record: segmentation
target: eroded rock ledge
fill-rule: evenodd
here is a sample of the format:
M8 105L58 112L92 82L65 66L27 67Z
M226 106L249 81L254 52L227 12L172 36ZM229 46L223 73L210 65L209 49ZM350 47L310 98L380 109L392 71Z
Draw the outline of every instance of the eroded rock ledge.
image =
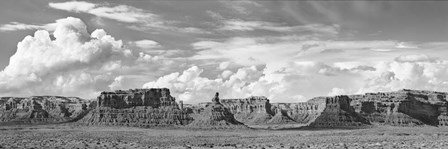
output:
M48 96L33 96L31 97L4 97L0 98L0 122L25 123L56 123L76 121L86 114L90 108L89 109L90 101L75 97Z
M170 95L169 89L163 88L157 88L155 89L142 89L128 90L126 91L120 90L113 92L102 92L100 96L97 98L98 106L87 114L80 122L89 125L117 125L126 126L149 127L175 127L188 124L193 120L186 111L182 110L179 105L175 102L175 98Z
M302 103L270 103L268 98L261 96L254 96L238 99L221 99L216 95L211 102L194 105L185 105L181 102L176 102L175 98L170 95L169 89L163 88L148 89L120 90L113 92L102 92L93 104L85 100L77 98L50 96L37 96L24 98L4 97L0 99L0 122L27 122L31 123L44 122L68 122L80 119L79 123L90 125L114 125L144 127L218 128L244 128L263 125L287 125L291 127L315 127L320 128L351 127L368 127L378 125L403 126L448 126L447 97L448 93L405 89L393 92L368 93L361 95L342 95L330 97L317 97Z

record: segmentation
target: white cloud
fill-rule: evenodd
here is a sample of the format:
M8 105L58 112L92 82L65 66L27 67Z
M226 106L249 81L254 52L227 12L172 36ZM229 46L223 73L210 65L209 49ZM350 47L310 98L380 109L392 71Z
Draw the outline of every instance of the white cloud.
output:
M338 88L333 88L328 95L329 96L344 95L348 94L347 93L344 89Z
M258 21L247 21L239 19L233 19L231 20L222 21L224 25L220 28L221 30L242 31L266 30L273 31L282 32L286 32L290 33L295 32L304 32L323 33L329 35L334 35L339 33L340 27L339 25L331 25L315 24L311 24L299 26L288 26L277 23Z
M399 62L421 62L432 61L436 61L437 59L437 58L426 56L428 55L422 54L417 54L415 55L405 55L397 57L395 60Z
M108 86L111 90L115 90L126 89L124 88L123 87L123 83L124 83L123 79L124 81L124 76L119 76L115 78L113 83Z
M70 11L79 12L87 12L96 7L98 5L96 5L92 3L81 1L69 1L71 2L57 3L49 3L49 6L53 8Z
M249 0L239 0L237 1L219 1L222 3L228 8L232 10L233 11L237 12L241 14L249 14L253 11L250 10L252 7L257 8L261 7L262 5L255 1Z
M54 23L39 25L26 24L17 22L12 22L8 24L4 24L0 26L0 31L9 31L26 30L34 30L41 29L50 30L54 30L55 24L56 23Z
M159 16L152 13L148 11L125 5L120 5L112 7L81 1L68 1L70 2L54 3L49 3L49 7L56 9L80 13L80 12L87 13L97 16L111 19L123 22L133 23L143 21L150 21L157 22Z
M179 27L175 26L177 22L175 21L165 20L159 15L155 14L150 11L126 5L118 5L114 6L111 4L103 3L97 4L88 2L80 1L68 1L70 2L49 3L49 7L56 9L79 13L85 13L94 15L98 17L106 18L118 21L133 24L128 26L131 29L149 31L161 31L159 30L168 31L190 33L200 34L209 33L199 28L191 27Z
M223 62L219 64L219 68L220 70L224 70L228 68L230 64L230 62Z
M273 102L294 102L305 101L312 95L316 95L316 89L320 89L325 90L325 88L332 89L329 87L353 77L348 75L344 80L328 83L326 87L322 87L322 85L305 85L311 82L319 83L318 82L324 83L334 78L317 73L322 68L331 66L310 62L304 63L290 64L283 67L272 65L268 65L264 70L260 70L253 66L240 68L234 73L228 70L224 70L219 78L211 79L201 76L204 70L196 66L190 68L181 73L176 72L163 76L156 80L149 82L144 85L145 88L158 87L166 87L171 89L173 94L180 99L191 103L204 102L209 100L205 97L209 97L216 91L220 92L222 98L242 98L252 95L267 96ZM351 73L342 70L334 73Z
M430 90L443 91L448 89L447 79L448 75L448 60L440 60L424 55L409 55L397 57L394 61L378 63L376 66L377 70L373 72L366 75L366 83L358 92L383 91L389 91L398 90L404 88L417 89Z
M365 49L380 48L395 48L396 42L392 41L343 41L321 40L305 40L293 38L264 37L248 38L235 37L222 42L212 41L200 41L192 44L193 48L200 50L192 59L204 60L211 59L219 59L232 62L236 64L248 66L253 65L261 65L270 63L287 62L292 62L296 60L319 60L325 62L337 62L342 60L347 61L355 61L359 60L364 61L375 61L393 58L393 54L390 58L376 51L369 51ZM326 54L324 51L328 51L328 49L340 49L339 53Z
M386 61L373 62L372 65L368 65L364 62L336 63L330 64L312 61L302 61L275 63L273 62L267 63L264 69L258 69L253 66L239 68L235 73L229 70L222 70L216 78L212 78L203 76L205 70L195 66L188 69L181 73L177 72L163 76L156 80L147 83L143 86L147 88L154 87L168 87L177 98L192 103L209 101L208 97L211 97L213 93L218 91L223 98L243 98L251 95L266 96L273 102L292 102L305 101L313 97L318 96L327 95L332 96L337 95L384 91L395 91L405 88L431 90L442 91L448 89L448 61L437 60L433 61L398 61L393 58Z
M87 28L83 21L77 18L68 17L64 19L60 19L56 21L54 30L52 34L54 38L50 38L50 32L43 30L36 31L33 36L28 36L18 43L16 53L11 57L8 65L0 73L0 91L1 95L25 96L46 94L55 95L78 96L91 98L97 96L97 92L119 87L120 80L120 76L136 71L148 63L139 63L139 59L146 59L145 55L141 55L123 47L122 41L114 38L101 29L94 30L91 34L88 33ZM152 62L151 67L145 66L148 71L153 67L160 67L162 62ZM150 56L152 60L158 56Z
M132 42L130 43L133 44L138 47L142 49L147 49L158 48L162 46L157 42L152 40L143 39L145 40L140 40Z

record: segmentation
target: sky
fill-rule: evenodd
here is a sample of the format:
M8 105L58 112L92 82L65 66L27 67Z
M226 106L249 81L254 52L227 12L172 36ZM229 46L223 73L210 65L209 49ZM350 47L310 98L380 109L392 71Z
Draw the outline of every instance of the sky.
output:
M319 1L257 0L212 1L196 0L143 1L139 0L115 1L91 1L5 0L0 2L0 96L22 96L45 95L76 96L88 99L94 99L103 91L108 91L141 88L169 88L174 97L187 103L196 103L210 101L215 92L220 92L220 98L244 98L250 96L266 96L273 102L303 102L317 96L328 96L374 92L394 91L406 88L423 90L448 91L448 2L438 1Z

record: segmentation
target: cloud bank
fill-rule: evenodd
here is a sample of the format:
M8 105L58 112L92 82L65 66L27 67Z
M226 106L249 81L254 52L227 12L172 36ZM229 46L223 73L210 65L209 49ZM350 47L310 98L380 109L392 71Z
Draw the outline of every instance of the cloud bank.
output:
M43 94L74 96L89 97L95 97L97 93L103 90L109 90L109 88L117 89L120 84L121 77L119 77L123 70L131 71L133 67L141 67L139 60L150 60L151 56L142 52L138 53L129 49L123 48L123 42L109 35L103 29L98 29L88 34L87 27L83 21L77 18L69 17L56 21L54 31L39 30L34 33L34 36L28 36L18 43L16 53L11 57L8 65L0 73L0 92L4 95L45 95Z

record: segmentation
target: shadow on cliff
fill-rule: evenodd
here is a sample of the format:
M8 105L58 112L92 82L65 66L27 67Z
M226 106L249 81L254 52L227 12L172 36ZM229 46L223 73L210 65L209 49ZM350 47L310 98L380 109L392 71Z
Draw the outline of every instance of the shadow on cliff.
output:
M398 105L398 112L402 113L409 117L419 121L425 125L436 126L439 124L438 115L440 114L438 110L439 106L437 105L422 102L411 96L408 100L403 102Z

